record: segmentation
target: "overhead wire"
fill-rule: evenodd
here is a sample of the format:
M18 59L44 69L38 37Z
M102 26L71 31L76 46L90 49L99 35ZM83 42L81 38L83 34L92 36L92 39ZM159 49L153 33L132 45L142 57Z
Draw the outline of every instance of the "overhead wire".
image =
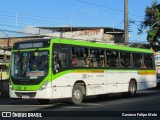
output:
M53 18L44 16L30 15L19 13L18 12L17 17L16 14L14 16L13 13L11 14L13 15L7 14L12 12L2 12L4 13L0 13L0 16L2 16L5 18L0 17L3 19L8 20L7 24L0 24L0 26L7 27L16 28L16 29L24 27L26 25L32 25L34 24L32 23L36 23L34 25L36 26L41 26L46 25L44 26L50 25L48 26L57 24L61 25L65 23L60 22L56 22L54 21L55 19L60 21L64 21L66 22L67 20L67 24L69 23L69 25L74 26L80 26L72 23L72 25L69 22L70 21L71 21L70 19L58 18ZM124 12L124 11L109 7L93 3L87 2L81 0L77 0L77 1L93 5L105 8L119 12ZM98 21L89 20L85 20L73 19L72 20L72 21L77 22L86 23L90 23L92 22L93 23ZM116 25L116 27L122 24L123 20L122 22L118 23L118 25ZM13 20L14 22L15 20L15 25L8 25L8 23L13 24L14 24ZM41 20L39 19L34 19L37 18L41 18ZM107 21L108 20L104 21L102 21L106 23ZM16 23L17 21L17 25ZM20 33L19 31L18 33ZM30 18L31 17L33 18ZM113 21L112 22L113 24Z
M81 0L75 0L79 2L88 4L93 5L95 6L104 8L109 9L113 11L124 13L124 10L120 10L120 9L113 8L106 6L94 3ZM134 16L138 18L139 18L141 17L136 15L136 14L129 12L128 13L128 14L132 14Z
M100 20L96 21L94 20L90 20L86 19L88 20L82 19L84 20L76 19L68 19L54 18L41 16L27 15L29 16L33 16L32 18L29 17L22 17L26 14L20 14L22 13L19 14L18 12L17 16L18 22L24 23L21 21L28 22L26 21L33 22L34 21L35 22L48 24L52 25L54 23L55 25L55 22L58 26L58 24L62 24L63 23L59 21L57 22L53 21L56 19L62 19L60 20L67 22L65 23L69 22L68 23L72 20L74 22L90 23L92 23L96 22L94 23L98 22L110 22L106 20ZM3 13L2 15L0 12L1 17L2 16L11 17L6 19L8 19L13 18L11 19L16 20L16 14L15 16L11 15L7 15ZM33 17L38 17L41 18L41 19L40 21L39 19L35 19ZM43 20L42 19L42 18L45 19L45 20ZM48 19L47 21L46 19Z
M113 8L106 6L98 4L85 1L79 0L75 0L77 1L88 4L100 7L109 9L115 11L120 12L124 12L124 11Z

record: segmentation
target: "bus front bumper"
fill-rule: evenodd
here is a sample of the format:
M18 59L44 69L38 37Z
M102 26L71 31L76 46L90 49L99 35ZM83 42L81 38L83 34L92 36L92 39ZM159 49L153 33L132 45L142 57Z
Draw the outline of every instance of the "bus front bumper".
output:
M10 89L9 92L10 98L15 98L30 99L51 99L54 97L52 96L53 94L52 95L53 88L47 88L43 90L33 91L17 91Z

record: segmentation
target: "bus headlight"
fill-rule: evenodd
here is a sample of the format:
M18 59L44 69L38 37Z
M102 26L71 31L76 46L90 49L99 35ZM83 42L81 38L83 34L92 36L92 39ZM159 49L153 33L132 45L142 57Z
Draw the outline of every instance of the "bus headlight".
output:
M13 88L11 84L9 82L9 89L12 90L13 90Z
M41 90L47 89L46 88L48 84L48 82L45 82L40 89Z

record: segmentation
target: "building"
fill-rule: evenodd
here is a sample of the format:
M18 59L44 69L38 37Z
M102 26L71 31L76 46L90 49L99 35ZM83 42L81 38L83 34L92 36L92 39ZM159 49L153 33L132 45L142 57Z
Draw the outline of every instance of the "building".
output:
M20 41L28 40L33 39L41 38L45 37L41 35L39 36L32 36L20 37L16 37L4 38L0 38L0 49L5 49L10 50L14 43Z
M18 37L2 38L0 38L0 49L10 49L13 45L16 42L25 40L41 38L46 37L56 37L65 38L74 39L87 40L96 41L100 41L108 43L123 43L124 41L124 30L112 28L104 27L38 27L39 29L39 35L37 36ZM48 30L53 32L47 33L42 33L40 32L44 30Z
M98 41L102 41L108 43L124 43L124 30L120 29L105 27L37 27L41 30L39 31L44 30L50 30L54 31L50 33L41 34L45 36L56 37L64 38L75 39L85 40Z

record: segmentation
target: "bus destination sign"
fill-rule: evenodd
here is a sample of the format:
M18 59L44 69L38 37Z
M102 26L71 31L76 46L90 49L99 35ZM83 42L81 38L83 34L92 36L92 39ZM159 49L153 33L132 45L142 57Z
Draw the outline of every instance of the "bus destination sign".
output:
M23 49L32 48L39 48L43 47L43 42L39 42L41 43L27 43L19 44L19 49Z
M25 41L15 42L13 46L13 50L26 49L34 49L41 48L45 48L50 46L50 39L40 39L36 40L29 40Z

